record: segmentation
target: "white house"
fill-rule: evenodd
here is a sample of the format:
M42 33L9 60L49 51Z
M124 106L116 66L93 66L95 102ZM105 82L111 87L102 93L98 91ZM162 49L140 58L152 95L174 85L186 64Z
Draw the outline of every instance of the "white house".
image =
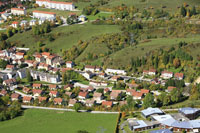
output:
M39 18L37 19L46 18L44 19L54 18L55 20L56 16L56 13L52 12L40 11L36 10L34 11L33 12L33 18Z
M52 9L63 10L67 10L71 11L75 9L75 7L73 3L69 2L61 2L57 1L45 0L36 0L36 4L38 4L40 6L45 6L43 7Z
M125 70L124 70L110 69L109 68L104 71L108 74L109 73L117 74L126 75L126 74Z
M24 20L22 20L20 24L20 26L24 26L24 27L28 26L28 21Z
M31 26L36 25L36 21L37 22L35 19L31 19L33 20L30 20L29 25Z
M17 73L20 78L21 79L26 78L26 69L21 69L17 71Z
M173 72L163 71L161 75L162 78L167 79L174 77L173 76Z
M15 21L10 25L14 28L18 28L19 22Z
M25 9L15 8L11 8L11 14L16 15L26 15L26 10Z
M71 61L67 61L66 63L66 67L69 68L73 68L74 64L75 63Z
M6 19L11 18L10 14L6 13L4 13L0 16L5 20L8 20Z

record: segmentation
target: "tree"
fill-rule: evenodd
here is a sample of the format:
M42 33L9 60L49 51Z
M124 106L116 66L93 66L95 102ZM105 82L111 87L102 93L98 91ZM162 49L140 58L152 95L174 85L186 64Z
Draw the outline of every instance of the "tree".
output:
M185 7L181 6L180 14L184 17L186 16L187 10L186 11Z
M148 93L145 97L143 101L143 106L144 108L153 107L155 106L154 97L151 93Z
M180 60L177 58L176 57L173 61L173 64L175 68L178 68L181 64Z
M31 75L29 70L26 71L27 82L29 82L33 81L33 79Z
M80 109L81 107L81 104L79 103L75 103L74 105L74 109L77 113Z
M195 6L194 5L191 11L191 16L194 15L196 15L197 14Z

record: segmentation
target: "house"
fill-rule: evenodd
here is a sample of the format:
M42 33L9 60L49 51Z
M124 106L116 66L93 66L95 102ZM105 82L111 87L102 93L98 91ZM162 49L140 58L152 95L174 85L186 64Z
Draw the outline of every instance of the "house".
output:
M86 88L88 92L92 92L96 89L92 86L90 86Z
M33 89L32 91L34 96L37 97L41 95L42 95L43 91L39 89Z
M104 90L104 94L108 93L109 91L110 93L110 89L109 88L105 88Z
M52 12L40 11L37 10L33 11L33 18L42 19L42 18L47 20L47 19L51 18L56 19L56 13Z
M133 92L137 92L136 91L135 89L127 89L126 91L126 95L132 95Z
M183 80L184 76L184 74L182 73L175 73L174 77L179 80Z
M17 52L16 55L16 59L20 59L24 58L24 53L20 52Z
M13 65L7 65L6 68L6 70L12 71L15 70L15 66Z
M26 10L25 9L17 8L11 8L11 14L16 15L26 15Z
M110 80L116 82L120 80L122 78L119 76L113 76L113 78L112 76Z
M25 86L22 90L23 92L27 94L30 93L30 89L26 87Z
M114 100L118 100L116 99L121 96L122 92L121 90L112 90L112 92L110 94L110 99Z
M27 74L27 69L25 68L23 69L21 69L17 71L17 74L20 79L22 79L26 78Z
M120 101L119 104L120 106L127 105L127 101Z
M172 90L177 87L172 86L168 86L167 90L165 91L169 92L174 91Z
M138 100L137 99L141 100L144 96L145 95L141 92L133 92L132 95L134 100Z
M10 86L18 85L17 84L17 83L16 79L12 78L12 79L5 80L3 81L3 85Z
M46 20L45 18L40 18L38 22L39 25L43 24Z
M6 13L1 14L1 16L4 20L8 20L6 19L11 18L10 14L9 14L5 12Z
M40 64L39 62L38 69L42 69L47 71L48 70L50 66L47 64L41 62Z
M108 77L107 76L107 74L105 73L100 73L98 76L102 78Z
M63 99L61 98L54 98L54 104L57 105L61 105L63 101Z
M53 84L50 84L49 87L49 89L54 90L58 88L58 86Z
M92 73L93 72L88 71L82 74L85 78L89 80L90 79L96 75Z
M49 95L52 97L58 97L59 95L58 91L50 91Z
M69 99L68 105L69 107L73 107L74 105L75 103L76 105L77 101L76 99Z
M8 92L4 89L3 88L0 92L0 93L1 96L5 96L7 93Z
M146 89L142 89L139 91L145 95L149 93L151 91Z
M29 103L33 102L33 98L30 96L24 96L23 99L23 103Z
M90 80L89 85L94 86L107 86L109 84L106 82L101 82L95 81L91 81Z
M87 72L93 72L94 74L95 70L95 66L86 65L84 71Z
M78 18L79 21L82 22L86 21L86 19L87 19L85 15L80 15Z
M31 19L33 20L30 20L29 25L32 26L36 25L36 21L37 22L35 19Z
M109 73L122 75L126 75L126 74L125 70L111 69L107 68L105 71L105 73L109 74Z
M80 91L84 92L88 92L88 88L80 88Z
M71 11L75 9L75 5L73 3L69 2L61 2L57 1L45 0L36 0L36 4L37 4L42 7L43 6L46 8L53 9L62 10L66 10Z
M73 68L75 65L75 63L71 61L67 61L66 63L66 67L69 68Z
M36 89L43 87L42 86L42 84L37 84L35 83L31 86Z
M68 91L70 91L73 87L73 85L72 84L68 84L64 86L64 89Z
M153 76L156 75L156 69L149 69L148 74L149 75Z
M66 95L70 97L68 98L74 98L74 93L72 92L65 92Z
M113 102L111 101L103 101L102 104L103 107L109 108L113 106Z
M103 100L103 94L101 93L96 92L93 94L93 98L95 101L99 101Z
M91 107L95 104L95 100L91 99L87 99L85 102L85 104L87 107Z
M149 132L151 133L174 133L169 129L161 129L159 130L155 130Z
M42 55L38 54L37 54L35 55L34 56L36 61L39 62L44 62L45 60L45 59Z
M168 79L173 77L173 72L164 71L161 73L161 77L165 79Z
M143 117L144 116L146 118L152 115L156 115L154 114L159 115L164 115L164 112L158 108L152 108L150 107L146 109L141 111Z
M179 112L180 113L191 120L196 119L198 117L199 117L200 114L200 110L196 108L186 107L185 108L181 108L178 110Z
M87 92L79 92L78 97L79 99L84 100L88 98L89 98L89 93Z
M28 27L28 21L24 20L22 20L20 24L21 27L26 27L24 28Z
M47 97L42 97L40 96L38 97L39 103L46 102L47 102Z
M19 24L19 22L15 21L13 22L12 22L11 26L14 28L18 28Z
M16 93L12 93L14 94L11 94L11 99L12 101L16 101L19 100L20 96L20 95Z
M53 65L53 61L56 57L57 56L50 55L46 57L46 64L51 65Z

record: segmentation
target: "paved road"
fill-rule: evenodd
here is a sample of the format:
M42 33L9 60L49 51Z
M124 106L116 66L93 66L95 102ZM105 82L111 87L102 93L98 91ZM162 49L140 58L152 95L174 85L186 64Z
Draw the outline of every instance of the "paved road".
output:
M32 106L27 105L23 105L20 107L27 109L41 109L50 110L65 111L72 111L70 112L74 111L73 112L76 110L64 108L58 108L46 107ZM88 113L101 114L117 114L120 112L113 112L99 111L88 111L90 112ZM88 112L87 110L79 110L79 112Z

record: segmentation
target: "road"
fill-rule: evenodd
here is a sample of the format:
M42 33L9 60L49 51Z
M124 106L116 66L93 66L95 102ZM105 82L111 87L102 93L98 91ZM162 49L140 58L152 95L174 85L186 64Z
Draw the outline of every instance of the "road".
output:
M49 110L64 111L69 111L73 112L76 110L64 108L59 108L45 107L33 106L25 105L20 106L25 109L40 109ZM83 110L79 110L79 112L86 112L96 114L117 114L120 112L114 112L100 111L91 111Z

